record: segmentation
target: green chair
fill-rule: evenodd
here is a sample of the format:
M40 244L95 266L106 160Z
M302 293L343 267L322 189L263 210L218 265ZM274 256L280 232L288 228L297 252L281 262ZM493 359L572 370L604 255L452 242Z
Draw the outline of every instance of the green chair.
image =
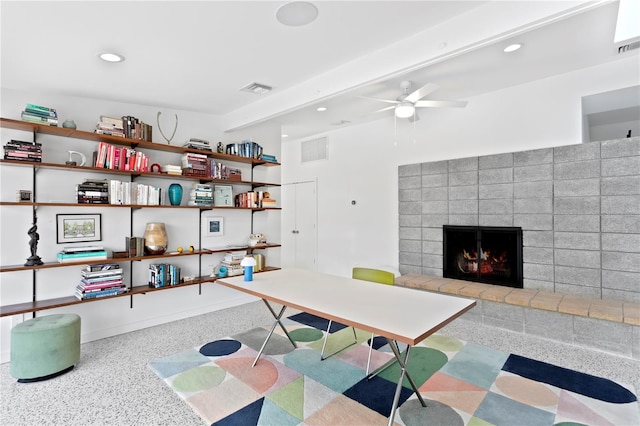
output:
M376 269L358 267L354 267L352 271L352 278L388 285L395 285L395 277L393 273L387 271ZM373 348L374 337L374 333L372 333L369 344L369 352L367 364L366 375L369 375L371 356Z
M393 273L386 271L377 269L358 267L354 267L352 270L352 278L382 284L391 285L395 285L395 276ZM330 319L326 332L321 354L321 361L357 343L357 338L355 330L352 326L352 328L354 335L354 342L330 354L325 356L324 352L332 323ZM374 337L374 333L372 333L369 346L370 346L369 354L368 358L366 375L369 375L370 364Z

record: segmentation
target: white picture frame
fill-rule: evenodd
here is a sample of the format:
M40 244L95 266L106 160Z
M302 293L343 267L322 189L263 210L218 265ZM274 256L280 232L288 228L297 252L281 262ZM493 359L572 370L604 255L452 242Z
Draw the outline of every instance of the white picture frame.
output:
M231 185L214 185L214 206L219 207L234 207L233 190Z
M207 217L205 220L205 236L222 236L224 233L224 217Z
M57 238L57 244L64 243L86 242L102 241L101 213L97 214L56 214Z

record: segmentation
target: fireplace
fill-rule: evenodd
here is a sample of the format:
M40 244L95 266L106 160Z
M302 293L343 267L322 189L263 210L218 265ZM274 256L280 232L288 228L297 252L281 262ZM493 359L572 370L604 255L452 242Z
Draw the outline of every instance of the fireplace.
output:
M486 227L443 225L443 277L459 279L519 288L523 288L522 257L522 229L518 227Z

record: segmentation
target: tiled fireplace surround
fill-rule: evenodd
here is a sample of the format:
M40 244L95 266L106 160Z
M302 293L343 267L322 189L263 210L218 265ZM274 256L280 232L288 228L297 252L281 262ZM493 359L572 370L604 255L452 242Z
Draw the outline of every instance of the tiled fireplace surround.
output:
M523 288L527 289L604 299L640 303L640 137L623 139L399 166L399 262L401 275L412 274L441 277L443 265L443 225L492 226L520 226L523 231ZM610 350L618 342L627 344L620 351L624 355L640 357L638 345L639 327L625 328L626 324L621 324L613 331L605 329L614 325L607 324L599 332L610 334L611 341L602 348ZM530 314L513 312L496 312L496 316L505 315L503 324L521 317L524 323ZM483 311L491 308L500 311L507 307L483 305L479 306ZM557 323L558 318L542 318L543 323ZM526 331L527 327L513 324L515 331ZM574 322L560 321L568 327L576 328ZM481 315L476 307L471 316Z

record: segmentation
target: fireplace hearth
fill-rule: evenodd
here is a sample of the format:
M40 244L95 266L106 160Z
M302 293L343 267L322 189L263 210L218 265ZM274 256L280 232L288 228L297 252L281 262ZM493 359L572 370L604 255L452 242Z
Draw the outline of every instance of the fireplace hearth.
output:
M522 229L518 227L489 227L467 226L443 225L443 276L447 278L453 278L518 288L523 288L522 257Z

